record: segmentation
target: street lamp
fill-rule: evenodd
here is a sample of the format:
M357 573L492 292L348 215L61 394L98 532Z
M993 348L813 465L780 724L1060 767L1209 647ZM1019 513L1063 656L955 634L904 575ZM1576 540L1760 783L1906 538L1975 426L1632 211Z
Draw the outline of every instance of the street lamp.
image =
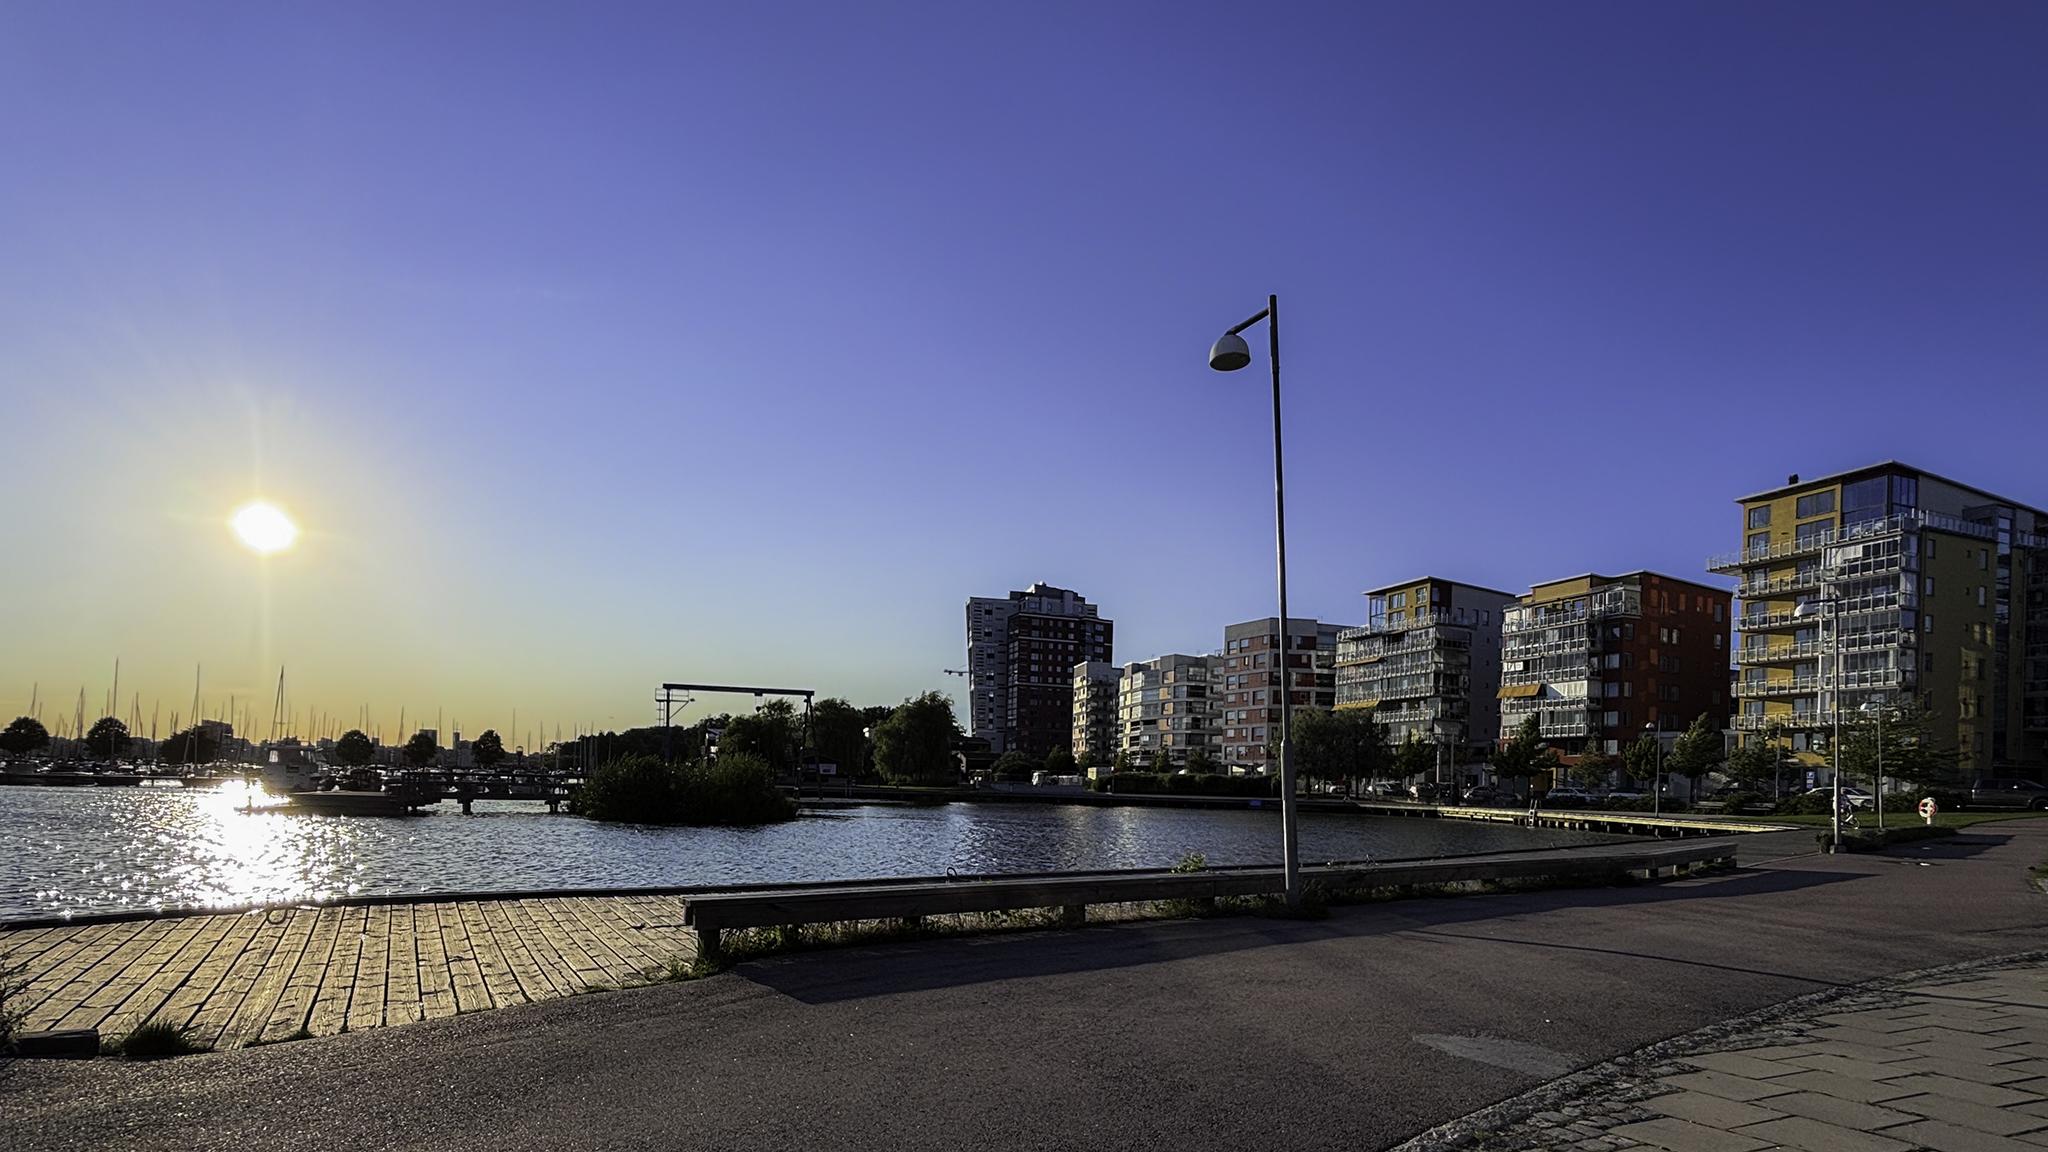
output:
M1838 851L1841 831L1840 696L1841 631L1839 625L1839 597L1824 594L1820 601L1807 600L1796 605L1793 614L1795 618L1817 618L1822 614L1818 604L1825 604L1831 640L1829 681L1817 687L1816 704L1826 703L1826 696L1822 689L1829 683L1833 683L1836 697L1832 711L1832 731L1830 746L1832 785L1830 854Z
M1659 730L1654 723L1644 723L1643 732L1653 738L1653 815L1661 815L1661 754L1662 750Z
M1885 783L1883 769L1884 707L1878 700L1871 700L1864 703L1859 710L1866 715L1875 714L1877 726L1876 769L1875 777L1876 787L1876 828L1881 834L1884 828L1883 817L1883 805L1885 801Z
M1288 665L1288 621L1284 489L1277 296L1269 295L1267 307L1226 331L1213 345L1208 357L1211 369L1227 373L1247 367L1251 360L1250 348L1240 333L1263 319L1268 325L1272 389L1279 636L1278 662L1280 694L1280 793L1283 840L1283 872L1286 901L1291 908L1300 906L1301 890L1295 795L1296 781L1291 732L1291 688Z

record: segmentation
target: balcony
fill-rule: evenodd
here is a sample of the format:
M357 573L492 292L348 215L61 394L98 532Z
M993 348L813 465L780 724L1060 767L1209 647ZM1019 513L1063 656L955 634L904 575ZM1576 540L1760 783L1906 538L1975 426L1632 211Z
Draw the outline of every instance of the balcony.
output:
M1745 646L1736 648L1736 662L1740 665L1776 664L1811 660L1831 654L1831 647L1813 640L1802 643L1778 644L1763 646Z
M1565 603L1579 603L1578 608L1551 603L1541 605L1510 608L1503 614L1503 635L1511 635L1582 624L1588 620L1620 615L1641 615L1640 594L1633 588L1617 586L1603 589Z
M1823 570L1816 568L1789 576L1761 578L1739 584L1734 593L1739 599L1748 600L1775 598L1806 590L1818 588L1824 581Z
M1590 637L1583 635L1574 638L1551 640L1527 640L1511 643L1503 647L1503 658L1511 660L1545 657L1564 657L1591 653Z
M1749 566L1818 553L1829 546L1881 538L1926 527L1983 540L1995 540L1995 531L1992 527L1942 514L1916 510L1860 523L1840 532L1817 533L1804 538L1709 557L1705 567L1714 572L1735 573ZM2033 537L2014 532L2015 546L2037 546Z
M1815 696L1825 689L1824 677L1804 677L1758 681L1737 681L1732 691L1737 698L1763 698L1805 696Z
M1400 621L1391 623L1383 617L1370 622L1364 626L1340 631L1337 638L1341 642L1374 636L1395 635L1413 631L1421 628L1444 625L1470 628L1472 621L1454 619L1453 612L1447 609L1419 610L1406 613Z

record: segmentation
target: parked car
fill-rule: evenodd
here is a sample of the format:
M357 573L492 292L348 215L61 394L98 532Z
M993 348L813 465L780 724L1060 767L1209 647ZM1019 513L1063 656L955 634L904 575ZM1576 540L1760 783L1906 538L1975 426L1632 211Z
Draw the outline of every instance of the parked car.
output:
M1595 801L1595 797L1583 789L1573 786L1552 787L1542 798L1540 806L1554 808L1583 808L1591 806Z
M1599 802L1609 804L1619 804L1630 803L1643 800L1646 795L1633 790L1626 789L1607 792L1605 796L1597 798Z
M2048 787L2034 781L2016 778L1987 778L1974 781L1965 800L1972 807L2048 810Z
M1408 791L1411 798L1415 800L1424 802L1435 801L1451 794L1448 786L1430 782L1424 782L1410 785Z
M1490 785L1476 785L1466 790L1463 795L1463 800L1470 804L1492 804L1497 802L1501 797L1497 789Z
M1381 798L1402 798L1409 795L1408 790L1397 783L1381 781L1371 783L1366 786L1363 794L1368 797Z

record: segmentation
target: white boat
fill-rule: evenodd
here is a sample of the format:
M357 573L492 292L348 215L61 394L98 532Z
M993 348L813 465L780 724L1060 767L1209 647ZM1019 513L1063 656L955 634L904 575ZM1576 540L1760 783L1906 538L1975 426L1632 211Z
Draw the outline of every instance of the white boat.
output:
M289 740L264 744L257 774L265 790L282 796L292 807L319 814L369 816L403 816L440 802L439 791L424 792L404 785L388 786L380 790L327 788L333 773L317 749Z

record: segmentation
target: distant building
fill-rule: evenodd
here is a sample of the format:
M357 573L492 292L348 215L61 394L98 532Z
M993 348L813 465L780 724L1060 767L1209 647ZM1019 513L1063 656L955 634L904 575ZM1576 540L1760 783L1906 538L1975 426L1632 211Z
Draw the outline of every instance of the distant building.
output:
M1277 616L1226 625L1222 673L1222 756L1226 765L1263 773L1278 770L1267 749L1277 747L1280 735L1281 656L1285 656L1292 705L1299 707L1333 708L1336 702L1334 661L1338 634L1344 626L1303 618L1289 618L1286 649L1282 650Z
M1517 598L1510 593L1432 576L1367 591L1367 624L1340 633L1336 658L1336 703L1339 708L1370 708L1394 745L1413 737L1439 751L1440 763L1466 764L1485 759L1501 736L1500 692L1503 616Z
M1015 751L1040 758L1072 739L1073 667L1082 662L1110 662L1113 652L1113 623L1099 616L1097 607L1075 592L1039 583L1003 598L971 597L966 606L970 730L975 737L987 740L995 753Z
M1729 592L1646 570L1618 576L1584 575L1536 585L1508 610L1503 636L1500 721L1503 737L1511 736L1528 717L1537 717L1540 736L1561 754L1616 753L1650 729L1667 743L1703 714L1717 733L1726 728L1731 709L1727 691Z
M1161 771L1185 768L1189 754L1199 748L1218 768L1222 768L1217 682L1221 659L1216 656L1171 654L1124 667L1119 686L1118 711L1120 748L1131 760Z
M1816 767L1825 759L1816 754L1839 713L1845 728L1862 720L1864 705L1918 702L1930 715L1937 744L1958 752L1958 776L2040 776L2048 764L2048 512L1893 461L1802 482L1795 474L1785 485L1740 498L1743 549L1708 561L1710 570L1738 577L1741 611L1735 618L1739 709L1734 725L1745 741L1774 733ZM1832 667L1839 642L1842 667Z
M1109 764L1118 749L1120 669L1107 661L1086 661L1074 665L1072 687L1073 692L1071 751L1078 763L1088 763L1091 756L1100 764Z

